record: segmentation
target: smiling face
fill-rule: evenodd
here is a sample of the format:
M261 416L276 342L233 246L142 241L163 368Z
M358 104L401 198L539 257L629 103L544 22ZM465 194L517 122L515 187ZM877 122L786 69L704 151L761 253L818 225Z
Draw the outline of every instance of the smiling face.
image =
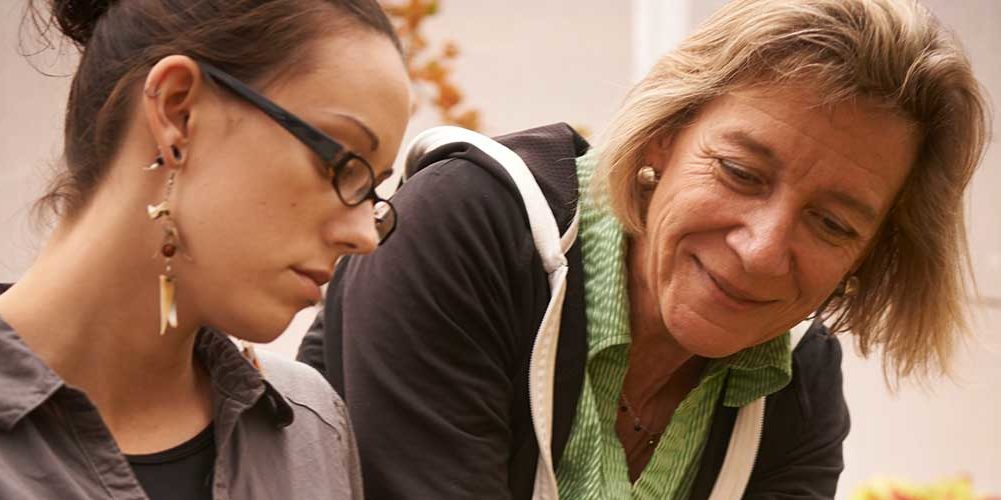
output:
M859 100L823 108L815 96L803 90L784 88L768 90L748 89L723 96L706 105L691 123L673 136L649 145L645 158L662 176L651 195L646 213L646 230L631 265L641 273L644 292L651 294L668 331L683 348L698 356L719 358L774 338L812 313L860 261L891 206L913 162L917 141L913 130L904 119Z
M185 163L178 173L173 208L189 259L174 258L178 279L179 312L202 318L203 322L248 340L266 343L281 333L296 312L320 300L318 285L329 279L336 259L345 254L370 252L378 246L371 199L351 208L340 201L319 156L260 110L218 86L203 85L205 97L192 108L190 146ZM349 34L318 41L308 69L289 69L290 75L261 92L265 97L323 132L371 164L378 182L389 176L408 121L411 100L409 82L399 53L385 36L358 29Z

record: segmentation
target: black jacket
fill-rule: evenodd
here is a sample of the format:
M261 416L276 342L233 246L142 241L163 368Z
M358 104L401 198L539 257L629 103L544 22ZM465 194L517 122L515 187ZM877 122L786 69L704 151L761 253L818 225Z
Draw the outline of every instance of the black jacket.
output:
M528 408L527 358L550 295L546 277L534 246L519 193L502 167L471 145L451 145L431 152L421 161L421 170L392 198L399 211L399 226L392 238L373 254L340 262L328 293L326 307L300 347L299 359L319 369L346 399L359 443L367 496L373 499L530 499L538 451ZM792 382L768 398L761 447L745 498L833 498L838 477L843 467L841 445L850 425L842 392L839 343L817 322L794 352ZM533 172L562 230L570 224L578 193L575 161L589 146L567 126L559 123L497 139L519 154ZM583 378L587 348L580 242L567 253L570 266L558 351L554 412L553 456L557 464L569 437ZM707 498L723 460L737 410L718 405L691 499Z

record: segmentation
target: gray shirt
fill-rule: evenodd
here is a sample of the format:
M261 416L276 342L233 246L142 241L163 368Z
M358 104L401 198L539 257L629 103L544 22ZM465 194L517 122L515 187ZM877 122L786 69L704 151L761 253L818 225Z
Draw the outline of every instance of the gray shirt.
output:
M318 372L303 364L260 352L261 371L253 367L227 337L207 328L199 333L194 353L210 373L214 395L214 427L216 451L214 470L213 498L246 500L265 499L359 499L363 497L356 445L343 402ZM94 405L81 390L69 386L26 346L9 325L0 320L0 500L26 499L148 499Z

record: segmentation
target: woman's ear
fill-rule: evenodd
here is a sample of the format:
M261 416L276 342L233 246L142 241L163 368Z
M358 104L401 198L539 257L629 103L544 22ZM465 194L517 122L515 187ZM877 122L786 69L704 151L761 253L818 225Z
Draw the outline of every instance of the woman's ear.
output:
M669 158L674 135L667 130L657 136L647 144L644 153L644 164L652 166L658 174L663 174L663 170Z
M165 163L174 167L180 167L184 162L194 128L196 114L194 108L204 88L201 72L196 62L188 56L172 55L159 60L149 71L143 90L143 113L150 132Z

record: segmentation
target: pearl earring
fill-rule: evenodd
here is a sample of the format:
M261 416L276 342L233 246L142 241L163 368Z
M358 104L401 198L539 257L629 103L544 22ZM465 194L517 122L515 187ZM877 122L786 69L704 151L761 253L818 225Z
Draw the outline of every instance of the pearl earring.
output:
M651 187L656 186L659 181L659 174L651 165L644 165L637 172L637 183L642 187L648 188Z

